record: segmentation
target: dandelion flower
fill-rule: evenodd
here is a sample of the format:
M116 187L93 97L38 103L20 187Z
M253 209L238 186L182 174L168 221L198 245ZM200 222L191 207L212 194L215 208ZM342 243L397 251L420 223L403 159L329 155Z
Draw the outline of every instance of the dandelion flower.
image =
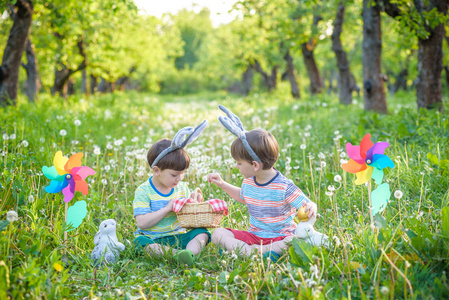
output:
M329 185L327 189L332 192L335 191L335 187L333 185Z
M34 201L34 196L33 195L29 195L28 200L29 203L33 203Z
M94 152L95 155L100 155L101 153L101 152L100 148L95 148L93 152Z
M9 138L8 134L3 134L3 140L8 140Z
M334 177L334 181L337 182L341 182L342 178L340 175L335 175Z
M16 138L16 134L11 134L9 137L9 139L14 140Z
M399 190L396 190L394 193L394 197L397 199L401 199L403 195L403 192Z
M306 145L305 144L301 144L300 149L305 150L306 149Z
M381 294L385 296L389 294L389 288L386 286L382 286L380 289Z
M6 218L8 221L10 223L15 221L18 220L18 215L16 211L8 211L7 214Z
M322 168L326 167L326 165L327 165L325 161L321 161L321 163L320 163Z
M77 119L74 121L75 126L80 126L81 125L81 121Z
M58 263L54 263L53 266L55 270L59 272L63 271L63 269L62 265Z
M102 179L101 181L103 185L106 185L108 181L106 180L108 179Z
M66 136L67 135L67 131L63 129L61 130L60 130L59 134L62 136Z
M23 140L22 143L23 147L28 147L29 144L27 140Z

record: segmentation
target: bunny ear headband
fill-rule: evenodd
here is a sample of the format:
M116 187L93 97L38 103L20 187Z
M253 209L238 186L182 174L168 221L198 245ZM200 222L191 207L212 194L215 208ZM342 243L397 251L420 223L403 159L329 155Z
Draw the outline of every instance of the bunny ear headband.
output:
M165 156L169 153L181 148L185 148L188 145L195 141L207 126L208 124L206 119L202 123L195 128L191 127L185 127L178 131L172 141L171 145L167 148L162 151L156 158L151 166L152 167L156 166L159 161Z
M222 124L226 128L232 133L236 136L242 141L243 145L253 160L261 163L260 159L253 150L250 146L246 138L245 132L246 132L239 118L228 109L220 104L219 107L227 116L219 116L218 119Z

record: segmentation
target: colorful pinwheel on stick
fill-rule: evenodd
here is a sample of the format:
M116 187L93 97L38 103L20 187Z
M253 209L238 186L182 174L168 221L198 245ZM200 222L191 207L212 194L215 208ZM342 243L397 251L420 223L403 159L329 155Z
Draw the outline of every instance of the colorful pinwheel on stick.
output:
M73 198L75 191L79 191L83 193L83 195L87 195L88 191L88 186L85 180L89 175L94 175L95 171L90 168L85 166L81 166L81 158L83 157L83 153L77 153L68 158L64 156L60 150L55 155L53 162L55 165L49 168L45 166L41 169L46 177L51 180L50 185L44 189L49 193L57 193L62 190L64 197L64 202L68 203Z
M44 166L42 169L44 175L51 180L50 185L45 188L45 191L49 193L58 193L62 191L64 195L64 201L66 205L66 223L68 219L73 229L78 227L87 213L87 203L84 201L78 201L68 209L68 204L72 199L76 191L80 191L84 195L88 195L88 186L85 180L89 175L94 175L95 171L90 168L85 166L81 166L81 158L83 157L83 153L77 153L68 158L64 156L60 150L55 155L53 162L54 166L50 167Z
M346 147L347 153L350 159L347 163L342 164L342 168L346 171L350 173L356 174L356 178L355 183L358 185L368 183L371 221L373 216L384 210L391 194L387 183L382 183L384 174L383 170L387 167L392 168L395 166L392 160L388 156L384 154L385 150L390 144L387 142L378 142L374 144L370 139L371 135L370 134L366 134L359 145L352 145L351 143L347 143ZM378 187L371 192L371 179L374 179Z

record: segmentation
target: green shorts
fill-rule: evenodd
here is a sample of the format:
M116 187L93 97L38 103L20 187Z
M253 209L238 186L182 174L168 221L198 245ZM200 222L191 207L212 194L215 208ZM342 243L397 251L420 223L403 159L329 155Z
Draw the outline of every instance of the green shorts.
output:
M152 239L151 237L143 235L139 236L134 239L134 243L137 248L145 248L147 245L156 243L157 244L168 246L172 248L179 249L186 249L187 244L197 236L198 234L205 233L207 234L209 238L206 245L210 242L211 238L211 234L207 229L203 228L196 228L186 232L188 233L166 236Z

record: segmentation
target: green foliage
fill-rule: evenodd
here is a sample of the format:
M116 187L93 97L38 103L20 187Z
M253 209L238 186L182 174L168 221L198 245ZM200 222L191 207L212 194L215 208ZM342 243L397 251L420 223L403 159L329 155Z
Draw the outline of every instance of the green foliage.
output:
M184 51L183 55L176 58L175 63L176 68L179 70L186 68L192 68L195 63L199 60L199 50L203 43L208 40L212 30L212 24L210 18L210 13L208 9L204 8L198 13L195 13L186 9L181 10L175 15L170 15L171 19L175 26L179 29L181 38L184 43L183 47Z

